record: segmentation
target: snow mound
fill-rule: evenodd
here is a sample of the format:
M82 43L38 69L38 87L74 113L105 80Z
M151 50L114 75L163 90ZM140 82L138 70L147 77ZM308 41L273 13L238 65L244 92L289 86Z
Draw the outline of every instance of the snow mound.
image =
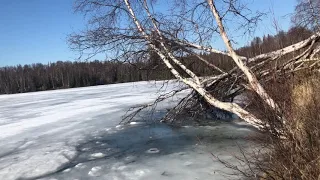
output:
M100 176L101 174L101 172L100 172L102 168L100 166L96 166L92 168L88 173L89 176Z
M95 153L90 155L91 158L101 158L105 157L105 154L104 154L100 152L99 153Z
M157 148L150 148L150 149L146 151L146 153L153 154L159 153L161 151Z

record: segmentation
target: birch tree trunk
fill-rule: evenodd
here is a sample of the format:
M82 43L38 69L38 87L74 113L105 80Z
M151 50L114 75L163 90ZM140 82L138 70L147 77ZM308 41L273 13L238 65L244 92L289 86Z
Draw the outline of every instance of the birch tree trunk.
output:
M244 63L241 58L237 54L233 48L230 40L225 30L224 26L222 22L222 19L219 14L214 3L214 0L208 0L208 3L218 25L220 32L220 34L232 58L237 65L242 71L245 75L247 78L252 89L273 109L277 112L278 110L279 112L279 108L278 106L274 101L268 94L259 82L255 75L253 73Z

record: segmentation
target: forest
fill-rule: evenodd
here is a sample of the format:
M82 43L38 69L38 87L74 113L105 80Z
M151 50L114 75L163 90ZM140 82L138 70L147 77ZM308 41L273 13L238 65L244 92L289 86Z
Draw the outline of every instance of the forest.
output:
M149 52L148 58L131 62L121 60L105 61L59 61L46 64L36 63L38 64L10 66L0 68L0 94L9 94L31 92L49 90L80 87L139 81L158 80L173 79L172 75L155 53ZM251 57L276 50L303 40L309 37L313 32L303 27L292 27L286 32L280 31L275 35L266 35L261 38L256 36L247 46L236 49L240 55ZM200 76L205 76L212 75L213 72L211 68L204 64L199 62L195 57L190 55L182 57L181 61L185 63L188 68ZM201 53L200 56L220 68L226 70L230 70L234 66L234 62L228 57L214 53Z

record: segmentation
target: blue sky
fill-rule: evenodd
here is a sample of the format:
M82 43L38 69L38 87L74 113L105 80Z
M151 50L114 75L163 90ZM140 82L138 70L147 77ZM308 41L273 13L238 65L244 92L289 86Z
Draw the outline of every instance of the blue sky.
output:
M65 61L68 60L72 61L78 58L78 54L70 50L66 42L67 35L73 32L78 32L85 27L85 20L81 14L74 14L72 7L74 0L0 0L0 66L4 66L22 64L42 63L55 62L59 60ZM285 31L290 25L290 17L285 15L292 14L296 0L252 0L250 8L254 11L258 10L266 12L273 9L276 18L281 28ZM257 28L256 35L261 36L268 33L271 34L275 32L274 28L271 25L273 17L266 17L260 24L259 28ZM250 37L241 39L241 44L246 44Z

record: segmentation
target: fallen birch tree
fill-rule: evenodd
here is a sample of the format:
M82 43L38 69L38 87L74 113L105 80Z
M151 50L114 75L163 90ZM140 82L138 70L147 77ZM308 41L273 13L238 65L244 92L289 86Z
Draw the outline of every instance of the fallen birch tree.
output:
M316 33L307 39L284 48L271 52L252 57L246 57L238 55L232 44L232 40L227 31L228 19L232 18L242 23L241 28L245 33L252 30L262 14L248 15L244 6L238 0L218 1L213 0L195 1L184 0L168 2L173 9L168 8L165 14L163 9L156 9L157 1L139 0L78 0L76 4L76 10L83 12L89 17L89 29L83 33L70 36L70 43L73 48L82 52L107 53L112 54L113 58L124 61L133 61L136 56L149 58L146 52L150 51L156 54L177 80L182 82L193 92L185 98L165 116L164 120L168 119L172 120L187 104L191 103L195 104L200 103L199 99L203 99L208 105L233 113L249 124L261 130L269 129L270 124L261 120L251 112L229 100L245 91L252 91L276 114L280 114L280 110L277 104L264 88L263 84L268 82L273 76L285 76L293 72L305 69L317 70L319 61L317 57L320 47L319 43L320 33ZM211 68L215 75L207 77L201 77L186 66L181 59L189 54L196 58L198 63L202 63ZM214 65L199 55L200 52L220 54L233 60L235 67L228 71ZM221 51L212 47L212 40L219 35L226 47L226 51ZM153 103L137 107L136 111L126 117L125 121L130 121L132 117L143 109L155 105ZM174 95L179 90L168 95L159 97L155 103L163 100ZM279 117L279 124L285 124L284 120ZM295 55L288 60L287 55Z

